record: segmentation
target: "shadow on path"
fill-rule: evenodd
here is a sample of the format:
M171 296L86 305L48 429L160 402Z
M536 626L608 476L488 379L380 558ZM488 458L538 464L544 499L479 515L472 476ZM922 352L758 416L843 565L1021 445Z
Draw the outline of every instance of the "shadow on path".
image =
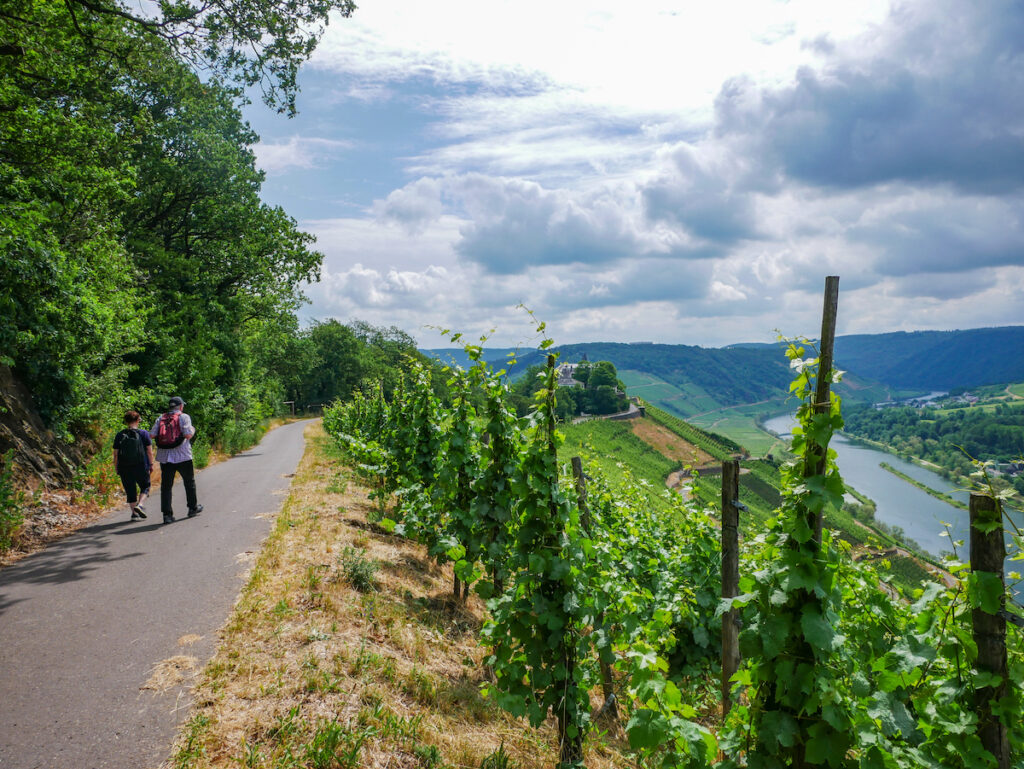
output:
M109 546L108 533L120 534L136 531L139 527L128 520L120 520L90 526L68 537L51 544L43 551L5 569L0 574L0 615L8 608L24 599L10 600L8 586L29 583L42 584L62 584L78 581L105 564L138 557L144 553L136 552L112 556L108 550Z

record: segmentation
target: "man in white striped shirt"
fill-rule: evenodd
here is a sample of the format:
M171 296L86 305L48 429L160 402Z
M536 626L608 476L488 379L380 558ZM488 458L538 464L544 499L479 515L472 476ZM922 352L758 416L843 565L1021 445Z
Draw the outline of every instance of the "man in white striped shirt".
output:
M193 517L203 510L203 506L198 504L193 462L192 443L196 433L189 416L183 412L184 401L179 397L175 396L169 399L169 411L157 419L150 433L157 447L156 458L161 467L161 508L164 524L175 521L172 504L172 492L175 474L180 473L185 489L189 518Z

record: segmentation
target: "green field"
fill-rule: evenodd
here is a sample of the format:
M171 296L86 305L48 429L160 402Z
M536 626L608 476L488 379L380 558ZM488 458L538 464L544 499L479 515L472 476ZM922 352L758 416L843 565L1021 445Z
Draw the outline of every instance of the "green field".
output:
M785 442L781 441L758 427L757 422L758 418L776 414L787 407L784 398L760 404L756 404L720 409L710 413L689 417L688 421L702 429L722 435L741 445L754 456L764 456L785 447Z
M662 400L657 402L653 401L648 402L682 419L688 419L697 411L690 406L689 402L683 394L677 398Z
M626 386L629 395L636 396L670 414L701 428L727 437L755 456L764 456L778 449L780 441L759 428L756 422L759 417L778 413L786 408L785 399L779 398L763 403L724 407L705 388L693 383L686 383L677 387L651 374L636 370L624 370L619 372L620 378Z
M686 383L678 387L650 374L635 370L624 370L619 372L619 377L626 386L628 394L638 396L651 403L671 411L679 416L684 417L720 408L721 404L703 388L693 383Z
M620 370L618 373L619 379L626 385L627 389L637 386L653 384L665 384L662 380L653 375L634 370Z
M695 413L717 409L721 408L721 404L701 386L692 383L688 383L681 388L692 407Z
M667 383L654 383L646 385L632 386L627 388L627 394L631 396L635 395L651 402L660 402L665 400L678 399L685 399L688 397L677 388Z
M694 413L698 408L688 406L693 401L694 396L650 374L633 370L619 371L619 377L626 386L628 395L641 397L646 401L657 404L667 401L686 403L685 409L686 413ZM705 391L699 389L698 397L706 397Z
M1024 383L1017 383L1015 384L1009 385L1008 389L1010 393L1020 397L1024 398Z
M693 423L704 429L724 435L743 446L751 455L760 457L772 453L785 443L767 433L756 425L753 417L720 412L716 414L692 419Z
M655 493L660 494L665 488L665 480L670 473L680 467L679 463L670 460L635 435L628 421L592 420L578 424L559 427L566 439L559 450L559 457L563 462L576 455L597 461L603 473L614 483L620 483L628 474L635 478L647 481Z

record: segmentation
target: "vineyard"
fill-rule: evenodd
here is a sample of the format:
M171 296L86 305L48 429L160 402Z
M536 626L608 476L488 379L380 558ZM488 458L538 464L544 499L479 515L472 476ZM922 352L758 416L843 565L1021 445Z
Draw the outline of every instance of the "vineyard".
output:
M467 346L473 367L451 371L452 404L441 405L424 370L414 368L390 400L373 391L327 410L324 425L374 492L381 526L425 545L433 559L454 565L453 594L464 600L470 590L488 600L489 614L478 641L487 649L487 695L503 709L536 725L551 719L557 723L559 766L582 766L587 760L588 734L621 725L639 765L655 767L970 767L1023 765L1024 731L1018 718L1024 667L1018 625L1013 623L1000 574L949 561L945 566L959 578L948 589L932 582L905 601L872 567L849 558L849 546L822 527L822 516L842 505L843 484L827 445L842 422L839 399L827 389L833 377L830 367L794 343L788 353L797 374L791 389L801 400L791 462L784 466L781 503L757 534L740 543L738 595L722 599L722 549L715 508L667 492L663 505L652 506L650 483L624 474L613 483L593 460L586 466L560 461L555 411L555 357L550 355L533 414L520 420L509 406L507 381L480 359L479 347ZM739 665L720 700L724 617L739 623ZM992 628L979 635L988 618L1006 635L1002 667L991 663ZM991 534L999 524L999 499L979 529ZM747 485L767 494L756 469ZM726 453L732 446L706 445L708 453Z

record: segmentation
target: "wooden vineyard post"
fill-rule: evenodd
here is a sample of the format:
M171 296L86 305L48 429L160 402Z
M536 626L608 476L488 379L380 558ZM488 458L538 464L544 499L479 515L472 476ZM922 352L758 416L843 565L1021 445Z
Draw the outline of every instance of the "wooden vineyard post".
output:
M819 353L819 364L817 374L813 409L815 414L827 414L830 409L830 377L833 360L833 352L838 308L839 276L826 276ZM827 447L818 446L808 441L808 461L813 451L815 458L813 465L809 460L805 466L805 478L823 474L826 466L827 454ZM813 526L815 546L820 548L822 537L823 515L820 511L814 516Z
M1006 621L1001 615L1005 607L1004 561L1006 556L1004 534L1000 507L992 497L973 493L970 497L970 559L972 572L980 579L997 578L1001 590L998 611L992 614L981 607L972 609L973 638L977 646L977 669L1001 677L1000 685L977 688L975 695L975 709L978 714L978 733L984 748L994 756L998 769L1010 769L1009 743L1006 728L997 715L992 712L991 701L1001 699L1006 693L1007 665L1006 634Z
M722 498L721 538L722 570L721 581L723 598L734 598L739 592L739 547L738 534L739 512L739 460L730 460L722 463ZM739 647L739 621L737 609L731 609L722 615L722 674L721 683L722 705L722 719L726 718L731 707L731 679L738 669L740 660Z
M588 538L593 538L592 526L587 499L586 478L583 471L581 458L577 456L571 458L571 463L574 477L581 523ZM600 714L612 720L617 720L617 709L610 664L599 658L599 662L604 700ZM602 611L595 620L595 629L602 629L604 622L604 616Z

